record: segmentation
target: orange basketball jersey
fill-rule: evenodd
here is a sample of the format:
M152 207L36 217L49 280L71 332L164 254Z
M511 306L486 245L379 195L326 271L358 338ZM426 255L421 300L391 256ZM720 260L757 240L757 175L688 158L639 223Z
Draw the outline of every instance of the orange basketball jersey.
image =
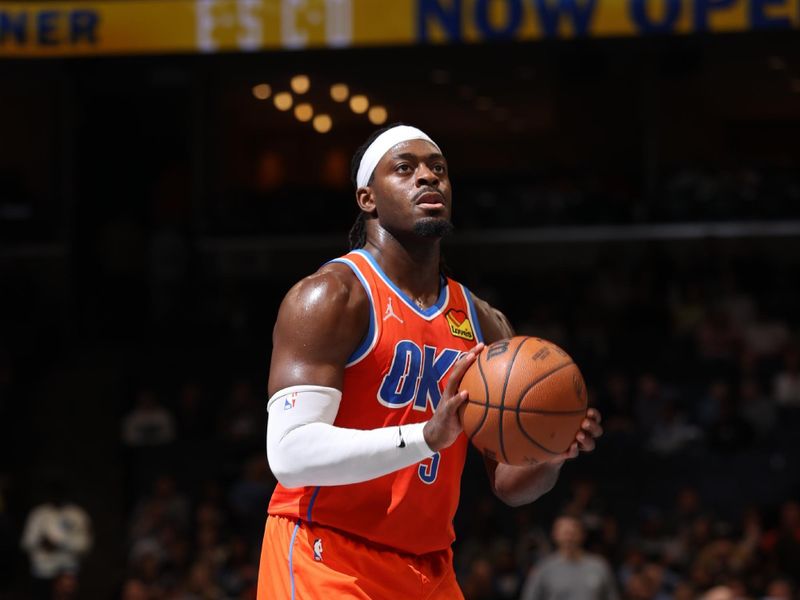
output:
M345 428L369 429L428 421L441 398L450 371L459 355L483 340L469 290L451 279L443 278L439 298L434 306L422 310L387 277L372 256L366 250L356 250L331 262L346 264L355 274L368 294L371 310L368 332L346 365L340 406L334 425ZM454 444L422 462L366 482L337 486L286 488L278 484L270 502L269 513L321 524L403 552L418 554L449 548L455 537L452 522L458 504L467 440L462 434Z

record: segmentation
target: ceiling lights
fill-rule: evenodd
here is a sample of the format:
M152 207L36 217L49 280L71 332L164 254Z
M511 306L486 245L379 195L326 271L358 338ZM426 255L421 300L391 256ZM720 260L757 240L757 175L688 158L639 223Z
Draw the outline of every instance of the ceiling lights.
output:
M290 82L290 85L293 91L297 94L305 94L310 88L310 78L306 75L301 74L293 77Z
M265 100L269 98L271 94L272 90L270 85L265 83L261 83L253 86L252 91L254 97L259 100Z
M253 86L251 91L254 98L262 101L271 98L276 109L282 112L291 112L299 123L310 123L315 131L322 134L329 132L333 126L332 114L318 111L325 110L326 98L319 98L320 90L316 88L316 93L301 101L298 97L308 93L311 88L310 76L303 74L296 74L289 79L289 90L284 89L273 93L273 86L267 83L259 83ZM334 110L342 110L329 105L331 101L340 104L345 104L355 115L365 115L372 125L384 125L389 117L387 107L376 104L372 105L366 94L351 94L351 89L349 85L341 81L330 85L328 106ZM309 100L318 103L316 108Z
M273 99L274 104L277 109L281 111L287 111L292 108L293 102L293 98L289 92L280 92L275 95Z
M313 120L312 124L315 130L320 133L327 133L332 127L332 120L330 116L326 114L318 114Z
M369 106L369 102L368 98L364 95L355 95L350 98L349 106L352 111L357 114L363 114L368 111Z
M298 121L303 122L307 122L311 120L314 113L312 105L308 103L301 103L296 106L294 110L294 114Z
M338 83L332 85L330 89L330 95L333 100L337 102L342 102L346 101L349 95L349 89L347 85L343 83Z

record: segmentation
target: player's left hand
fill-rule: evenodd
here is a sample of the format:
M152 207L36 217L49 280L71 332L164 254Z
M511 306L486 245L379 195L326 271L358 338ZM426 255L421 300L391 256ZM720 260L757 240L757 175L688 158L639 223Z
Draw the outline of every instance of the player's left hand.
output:
M603 435L603 429L600 424L602 419L600 412L594 408L589 408L587 412L586 417L581 424L581 428L576 435L575 441L572 443L567 451L553 458L550 462L558 464L562 464L567 460L576 458L580 452L590 452L594 450L596 446L596 440Z

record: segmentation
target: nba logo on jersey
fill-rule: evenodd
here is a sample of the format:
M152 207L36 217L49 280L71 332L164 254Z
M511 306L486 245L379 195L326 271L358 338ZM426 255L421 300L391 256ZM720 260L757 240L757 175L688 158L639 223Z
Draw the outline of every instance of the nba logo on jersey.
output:
M290 397L290 398L285 398L283 410L289 410L293 408L294 408L296 400L296 394L292 393Z
M313 556L315 561L322 561L322 552L323 554L322 539L318 538L314 540L313 549Z

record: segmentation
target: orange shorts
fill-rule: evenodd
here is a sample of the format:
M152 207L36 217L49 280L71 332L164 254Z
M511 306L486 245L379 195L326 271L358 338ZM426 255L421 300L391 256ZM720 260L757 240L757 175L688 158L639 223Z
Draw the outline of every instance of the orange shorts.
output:
M269 516L267 520L259 567L257 600L305 600L328 599L392 600L397 598L435 600L464 600L452 567L452 553L450 549L419 556L400 554L370 545L366 542L320 525L278 516Z

